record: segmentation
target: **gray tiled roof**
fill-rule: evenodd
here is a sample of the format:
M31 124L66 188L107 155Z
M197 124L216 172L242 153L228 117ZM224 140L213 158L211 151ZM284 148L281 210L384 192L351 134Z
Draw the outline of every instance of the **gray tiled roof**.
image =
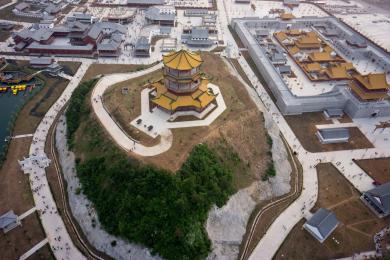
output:
M71 44L65 45L45 45L34 42L27 47L29 49L39 49L58 50L92 50L94 46L92 44L82 45L69 45Z
M339 223L339 221L336 217L334 213L324 208L320 208L311 218L310 220L306 222L306 224L311 226L317 228L323 239L329 236L331 232L335 229Z
M25 9L31 6L27 3L23 2L20 3L15 6L15 9L20 10L20 11Z
M149 50L150 46L148 39L146 37L143 36L139 38L138 39L136 42L135 47L136 50Z
M163 5L165 2L165 0L127 0L127 4L140 5Z
M0 217L0 228L4 228L16 222L18 216L14 214L15 213L11 210L1 216Z
M390 211L390 182L388 182L373 189L366 192L365 194L371 201L372 202L382 209L384 213L389 213Z
M324 139L342 139L346 138L348 139L350 137L349 130L348 128L326 128L324 129L320 129L318 130L323 138Z
M257 37L258 36L264 37L269 36L269 30L265 29L257 29L255 32Z
M111 34L112 33L122 33L122 34L126 33L126 31L125 27L119 24L110 22L100 22L93 24L87 34L90 38L94 39L98 39L97 38L102 31L109 30Z
M209 34L208 29L199 27L193 27L191 31L191 37L192 39L196 38L207 39L209 38Z
M22 38L30 38L34 40L35 41L47 40L48 39L52 36L53 32L51 29L47 29L44 28L36 30L35 31L27 29L24 29L21 31L15 34Z
M278 67L280 73L291 73L291 67L288 65L283 65Z
M174 21L175 19L175 14L171 13L160 13L160 9L157 7L154 6L149 8L148 9L145 13L145 17L150 20L163 21Z
M282 53L278 52L274 52L274 54L273 52L270 58L272 62L286 62L287 60L287 59Z
M30 59L30 64L43 65L50 65L52 63L52 59L48 57L34 57Z

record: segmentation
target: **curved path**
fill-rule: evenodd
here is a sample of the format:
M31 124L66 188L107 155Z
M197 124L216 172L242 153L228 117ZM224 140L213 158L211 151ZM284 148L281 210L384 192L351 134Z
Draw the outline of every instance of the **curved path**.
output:
M50 139L50 152L52 157L58 181L60 188L62 207L63 213L64 211L64 216L69 224L76 238L80 245L83 249L88 255L88 259L96 259L101 260L105 259L101 257L94 252L96 249L90 246L89 242L83 237L81 233L77 227L77 225L72 217L72 213L68 204L68 195L63 181L63 177L61 175L61 168L59 164L56 151L55 138L56 131L58 123L58 116L54 126L51 130Z
M115 122L104 106L102 99L104 93L108 88L117 83L142 76L158 70L162 68L163 64L160 63L156 65L141 71L138 71L130 73L124 73L112 74L102 77L97 83L92 91L91 100L93 110L103 126L113 139L121 148L129 152L131 151L142 156L154 156L167 151L171 147L173 138L172 133L169 129L167 129L161 133L161 139L160 143L154 146L150 147L145 146L139 143L126 134L124 130Z

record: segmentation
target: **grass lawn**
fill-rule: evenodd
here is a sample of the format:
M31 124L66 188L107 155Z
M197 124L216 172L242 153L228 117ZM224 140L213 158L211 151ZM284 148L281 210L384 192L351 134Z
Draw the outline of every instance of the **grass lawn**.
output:
M320 164L317 166L319 189L319 196L313 212L321 207L328 208L334 212L341 223L326 241L322 244L320 243L305 230L301 228L305 221L301 221L295 226L286 239L276 255L275 259L330 259L351 256L353 253L374 250L373 235L384 227L390 225L390 219L378 219L359 199L360 195L332 164ZM339 243L335 242L332 238L333 236Z
M153 157L137 158L145 163L150 163L172 171L177 171L186 159L189 153L196 144L204 142L217 151L221 158L226 158L234 170L234 182L236 188L246 187L256 179L260 179L265 170L270 159L262 115L257 109L247 93L246 89L235 77L230 74L226 65L219 56L208 53L202 53L203 63L202 70L211 78L211 82L219 86L225 101L227 108L210 126L178 129L172 129L173 135L173 144L171 149L164 153ZM131 121L140 114L140 93L147 81L152 81L163 77L160 71L143 77L119 83L108 90L104 97L105 103L109 111L128 133L148 145L154 145L153 140L146 135L142 136L139 131L129 125ZM129 88L129 95L123 95L120 90L125 86Z

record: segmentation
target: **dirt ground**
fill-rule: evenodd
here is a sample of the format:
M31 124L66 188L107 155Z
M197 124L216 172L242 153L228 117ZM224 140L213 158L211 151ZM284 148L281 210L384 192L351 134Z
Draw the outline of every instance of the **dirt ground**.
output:
M247 241L249 233L248 230L253 225L253 221L260 211L264 211L261 217L260 217L254 230L252 238L248 246L247 257L253 251L260 240L264 235L277 216L284 210L300 195L302 187L302 168L300 164L298 159L294 156L293 157L289 156L289 160L291 165L293 165L293 159L295 162L297 167L292 169L290 184L292 188L288 194L282 195L285 199L279 203L273 205L265 211L264 210L265 207L277 199L281 199L281 197L276 198L259 203L253 211L247 225L247 232L244 237L240 249L240 256L242 256L243 250L244 241ZM288 145L286 141L284 145ZM288 146L287 149L291 149Z
M333 211L341 223L326 241L322 244L320 243L305 230L301 227L305 222L304 220L300 221L294 228L286 239L274 259L330 259L351 256L353 253L374 250L375 249L373 239L374 234L390 224L390 219L378 219L359 199L360 195L351 185L338 171L332 164L320 164L317 166L319 182L319 197L313 211L321 207L327 208ZM335 240L340 242L336 244Z
M332 121L326 119L322 112L316 112L314 113L305 113L300 115L284 116L287 122L294 132L302 144L305 149L311 152L320 152L341 150L358 149L369 148L373 148L373 146L370 142L357 127L353 127L349 128L350 134L350 139L348 143L326 144L322 144L319 140L316 135L317 130L316 125L323 124L331 124ZM350 118L344 118L338 121L342 122L349 122Z
M368 174L376 180L382 183L390 182L390 158L377 158L379 159L374 159L358 160L354 162Z
M247 93L245 88L235 77L230 74L226 65L219 56L207 53L202 53L203 63L202 70L211 78L211 82L219 86L228 109L213 122L210 126L180 129L172 129L173 135L173 144L171 149L164 153L157 156L145 158L137 158L145 163L150 163L172 171L178 170L195 144L206 142L224 158L231 161L234 173L234 183L237 188L245 187L255 179L259 179L265 170L270 157L262 115L257 109ZM109 111L125 129L129 129L129 122L140 114L140 91L147 80L157 79L161 77L161 72L155 72L149 76L120 83L107 92L104 98ZM129 95L121 95L121 89L126 85L129 89ZM146 144L151 144L150 139ZM136 135L135 138L143 138Z
M138 140L147 146L153 146L160 142L160 137L154 139L130 125L130 122L140 115L141 109L141 91L145 88L145 84L149 81L152 82L162 78L162 71L158 71L148 75L147 77L141 77L122 82L111 87L104 93L104 102L110 113L129 135ZM122 95L122 87L127 87L129 90L127 95Z
M6 5L7 4L11 2L11 0L0 0L0 6Z
M3 30L0 29L0 42L5 42L11 35L11 31Z
M123 73L130 72L146 68L151 66L153 65L142 65L112 64L92 64L88 69L84 75L83 80L82 78L81 82L90 80L91 79L99 75L109 74L116 73Z
M9 20L13 21L22 22L36 23L40 21L40 19L39 18L29 17L16 16L12 11L18 3L23 2L21 1L0 10L0 15L1 19L5 20Z
M0 216L9 210L14 210L15 214L19 215L34 207L31 191L30 190L28 176L23 174L17 161L28 155L28 151L32 138L12 139L9 149L7 158L3 166L0 170ZM31 248L37 243L44 239L45 235L41 227L37 214L34 213L22 220L22 226L16 228L6 234L0 233L0 245L1 259L16 259ZM43 259L51 259L51 250L42 249Z

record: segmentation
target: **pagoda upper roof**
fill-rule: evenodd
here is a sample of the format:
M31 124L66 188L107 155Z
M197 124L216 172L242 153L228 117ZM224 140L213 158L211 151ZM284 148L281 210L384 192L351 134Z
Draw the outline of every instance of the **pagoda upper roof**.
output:
M176 52L172 52L168 54L163 56L163 62L166 67L177 70L190 70L194 68L199 67L203 62L202 57L201 59L200 54L181 49L183 50L181 50Z

